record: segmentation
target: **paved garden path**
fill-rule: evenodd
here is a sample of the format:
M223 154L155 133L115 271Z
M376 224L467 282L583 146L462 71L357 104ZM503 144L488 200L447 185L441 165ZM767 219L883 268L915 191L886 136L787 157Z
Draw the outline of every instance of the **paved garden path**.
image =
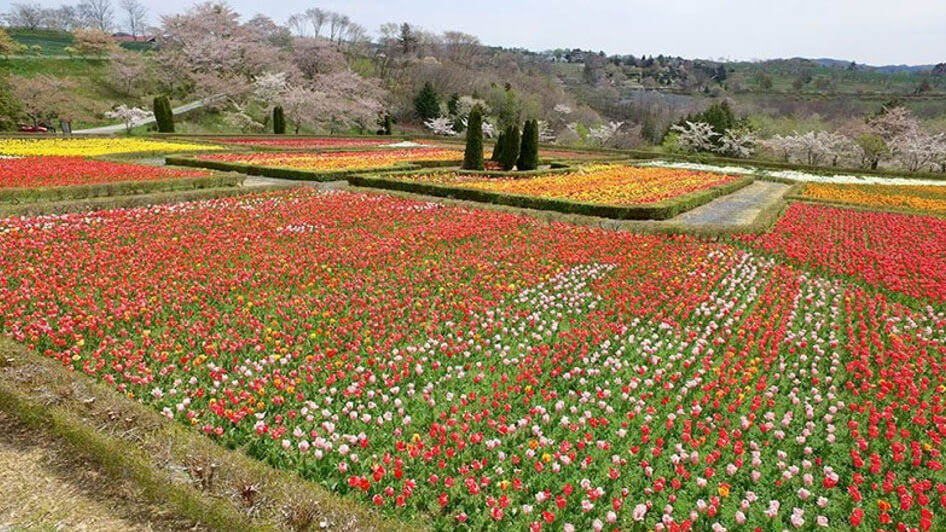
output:
M755 181L754 183L731 194L716 199L706 204L672 218L669 222L686 226L723 225L749 225L757 218L760 213L778 203L790 186L785 184L766 181Z
M221 98L223 96L218 94L185 104L172 109L172 114L176 116L205 106ZM90 134L109 135L125 132L127 128L125 124L117 124L113 125L80 130L71 132L78 135ZM144 125L155 123L155 119L153 115L149 115L151 117L133 122L132 127L138 127Z

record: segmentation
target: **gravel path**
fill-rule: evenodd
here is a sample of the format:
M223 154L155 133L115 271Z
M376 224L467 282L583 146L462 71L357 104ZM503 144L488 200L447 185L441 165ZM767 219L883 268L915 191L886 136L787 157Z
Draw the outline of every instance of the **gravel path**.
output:
M789 185L765 181L755 181L754 183L729 195L718 198L704 205L674 217L669 221L689 226L714 225L720 224L731 225L750 225L762 211L779 202L790 187Z

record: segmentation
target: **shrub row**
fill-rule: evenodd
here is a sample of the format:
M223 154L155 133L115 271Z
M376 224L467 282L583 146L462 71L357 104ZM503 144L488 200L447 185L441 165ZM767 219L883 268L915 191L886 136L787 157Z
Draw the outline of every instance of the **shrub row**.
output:
M378 176L355 174L345 178L353 186L394 190L419 194L510 206L519 208L554 211L563 213L626 220L665 220L704 204L720 196L731 193L750 184L755 180L751 177L740 178L728 184L652 204L627 206L597 204L531 196L504 193L398 179L394 176Z
M331 181L343 179L352 174L362 172L383 172L413 169L420 169L421 165L401 165L369 169L349 170L316 171L299 169L252 165L239 163L181 157L166 157L166 164L171 165L237 172L250 175L292 180L311 181Z
M182 178L153 181L122 182L55 187L29 188L12 188L0 189L0 203L26 203L44 201L61 201L103 197L124 196L162 192L232 187L239 187L246 177L240 175L216 175L199 178Z
M199 201L279 190L296 187L295 183L263 186L245 187L227 187L156 192L149 194L85 198L62 201L8 204L0 204L0 217L15 216L57 214L73 212L85 212L121 208L127 208L192 201Z

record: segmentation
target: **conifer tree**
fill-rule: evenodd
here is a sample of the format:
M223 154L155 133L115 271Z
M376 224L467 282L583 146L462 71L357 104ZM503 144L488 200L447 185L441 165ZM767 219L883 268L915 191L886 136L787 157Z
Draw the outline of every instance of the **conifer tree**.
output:
M519 156L517 162L517 168L521 171L535 170L538 166L539 159L538 155L539 147L538 125L537 120L530 120L525 123L522 134L521 146Z
M468 170L484 170L483 151L482 112L478 105L473 107L470 113L467 126L466 140L466 144L462 168Z

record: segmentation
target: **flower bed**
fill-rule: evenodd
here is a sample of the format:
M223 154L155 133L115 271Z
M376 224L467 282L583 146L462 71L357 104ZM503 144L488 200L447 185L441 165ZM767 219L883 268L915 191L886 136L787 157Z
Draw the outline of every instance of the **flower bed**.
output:
M0 167L0 189L15 188L37 188L71 186L125 182L134 182L206 177L211 175L206 171L165 168L126 163L119 163L68 156L30 157L6 160Z
M791 205L769 234L754 236L742 236L741 240L760 250L787 258L794 262L820 267L832 272L851 276L872 284L917 298L927 298L937 301L946 301L946 220L932 217L865 211L796 203Z
M542 197L588 203L611 205L635 205L655 203L734 182L737 177L681 170L671 170L659 168L643 168L619 165L588 166L575 172L552 173L521 178L514 176L498 178L459 173L422 174L406 177L412 180L457 186L500 193Z
M132 153L162 153L222 150L220 146L173 141L148 140L133 138L72 138L34 139L0 138L0 154L11 156L96 156Z
M223 144L256 147L293 149L316 149L339 148L400 146L402 141L382 137L378 138L315 138L271 137L217 137L210 139L214 142ZM420 147L424 146L423 142L419 143L412 141Z
M643 169L617 165L598 165L576 170L546 170L510 173L445 171L439 170L420 172L410 171L373 175L354 175L346 178L352 185L396 190L527 208L620 219L655 220L667 219L752 183L752 178L723 176L685 171L647 168Z
M438 528L584 530L630 526L643 530L782 529L914 528L936 530L946 527L942 389L946 384L946 320L941 310L899 303L851 282L822 277L725 244L540 223L530 218L375 195L297 191L186 204L0 221L0 321L6 334L218 441L407 520L422 514Z
M940 186L905 186L883 185L840 185L818 184L812 183L805 185L800 197L804 199L846 204L875 208L890 208L912 210L941 214L946 213L946 187Z
M311 153L247 153L213 154L197 156L197 160L256 166L282 168L314 172L355 171L378 168L390 168L402 164L420 161L459 162L463 157L463 151L429 148L405 149L374 151Z

